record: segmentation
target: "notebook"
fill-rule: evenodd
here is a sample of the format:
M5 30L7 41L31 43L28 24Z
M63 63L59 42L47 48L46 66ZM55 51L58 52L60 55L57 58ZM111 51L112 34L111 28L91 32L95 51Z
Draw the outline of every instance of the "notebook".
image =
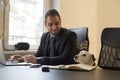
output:
M96 65L94 66L89 65L85 64L70 64L68 65L63 65L51 66L47 66L51 69L56 69L69 70L78 70L89 71L94 70L97 66Z
M0 38L0 63L8 66L28 66L32 64L30 63L22 62L10 61L6 61L4 52L3 47L2 40Z

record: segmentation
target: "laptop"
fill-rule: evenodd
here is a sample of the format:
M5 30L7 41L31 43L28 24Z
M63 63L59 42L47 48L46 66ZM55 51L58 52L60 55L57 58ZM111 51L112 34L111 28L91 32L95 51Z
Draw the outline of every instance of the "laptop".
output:
M28 66L32 64L32 63L21 62L11 61L6 61L4 52L3 47L2 40L0 38L0 63L7 66Z

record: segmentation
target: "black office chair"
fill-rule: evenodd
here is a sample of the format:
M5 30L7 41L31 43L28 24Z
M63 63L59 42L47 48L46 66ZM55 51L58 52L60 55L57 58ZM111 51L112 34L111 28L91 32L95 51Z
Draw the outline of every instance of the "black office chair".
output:
M104 69L105 69L120 70L120 28L106 28L102 31L101 40L101 49L98 62L98 66Z
M82 28L69 29L72 31L76 33L77 37L77 46L78 52L82 50L84 50L88 51L89 49L89 43L88 32L88 28L86 27L80 27Z

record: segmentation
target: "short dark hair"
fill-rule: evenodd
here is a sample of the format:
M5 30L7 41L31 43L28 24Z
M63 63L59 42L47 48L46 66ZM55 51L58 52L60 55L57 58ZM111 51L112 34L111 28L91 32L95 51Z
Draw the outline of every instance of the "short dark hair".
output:
M61 19L58 11L54 9L51 9L47 11L45 15L45 20L46 20L48 16L58 16L61 22Z

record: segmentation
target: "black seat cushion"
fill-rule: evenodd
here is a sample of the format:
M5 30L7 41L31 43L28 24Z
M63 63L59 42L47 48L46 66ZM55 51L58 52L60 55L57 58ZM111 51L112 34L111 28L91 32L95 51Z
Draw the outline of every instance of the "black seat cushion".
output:
M106 28L102 31L101 40L101 49L99 58L98 62L98 66L104 69L105 69L120 70L120 28Z

